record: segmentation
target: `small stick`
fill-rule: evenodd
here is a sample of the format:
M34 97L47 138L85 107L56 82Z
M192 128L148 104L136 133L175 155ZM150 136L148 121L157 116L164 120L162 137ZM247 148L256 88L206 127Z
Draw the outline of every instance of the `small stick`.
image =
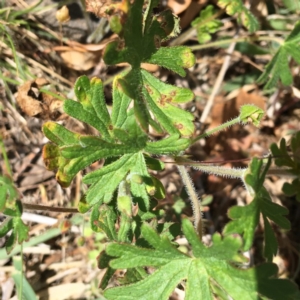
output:
M215 98L218 92L223 81L231 59L231 54L233 53L236 43L237 42L232 42L229 47L227 52L227 56L225 58L222 66L214 85L213 89L200 118L200 122L202 125L205 121L210 112Z
M66 213L79 213L78 209L76 208L75 208L55 207L43 205L38 204L34 204L25 202L22 202L22 205L24 209L31 210L48 211Z

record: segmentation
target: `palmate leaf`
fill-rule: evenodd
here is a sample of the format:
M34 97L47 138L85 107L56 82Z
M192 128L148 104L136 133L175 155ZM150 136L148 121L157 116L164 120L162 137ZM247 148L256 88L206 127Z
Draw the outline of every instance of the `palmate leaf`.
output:
M51 170L58 170L56 176L57 181L64 187L68 187L76 174L94 162L103 158L119 156L128 153L136 153L139 149L136 144L128 145L108 142L98 137L92 136L85 136L69 131L59 124L52 122L46 122L43 127L43 133L54 143L49 143L44 146L43 153L43 158L48 169Z
M74 87L75 95L77 96L78 102L71 100L65 100L64 105L64 112L73 117L97 129L104 139L108 141L112 141L111 136L109 133L110 117L106 105L103 89L103 84L101 80L97 78L92 78L91 80L86 76L82 76L77 79Z
M277 272L277 266L273 264L264 264L256 268L242 269L238 267L244 259L239 253L241 243L239 239L228 236L222 240L218 234L213 235L213 245L209 247L204 246L196 234L192 225L188 220L183 219L183 231L192 248L193 255L189 256L177 250L171 243L167 237L160 237L149 225L142 225L142 235L154 249L139 248L135 246L123 244L109 244L106 250L107 254L117 258L110 261L110 267L117 269L127 269L146 266L158 267L155 272L139 282L130 285L107 289L104 294L107 299L120 300L127 300L141 299L145 300L168 299L171 293L182 280L186 280L185 300L205 300L214 299L213 287L221 288L225 295L234 299L257 299L262 295L271 299L292 299L297 292L296 287L293 283L287 280L281 280L272 278Z
M264 235L265 243L264 256L270 261L272 261L273 255L276 255L278 246L275 236L269 221L271 220L283 229L290 230L290 224L288 220L284 215L288 215L288 210L285 208L273 202L263 184L266 173L270 165L270 159L267 165L263 169L263 163L261 160L254 158L251 163L245 177L245 184L251 195L253 195L253 199L251 203L243 207L235 206L229 210L229 217L234 221L229 222L224 229L224 234L241 233L245 239L244 250L248 250L251 246L253 241L255 230L259 222L260 215L263 215L264 225Z
M262 83L267 82L264 89L269 89L274 87L280 79L283 85L288 85L292 84L293 78L289 66L289 58L292 57L300 65L300 54L299 50L300 38L300 20L295 25L292 31L286 39L280 46L276 53L266 67L266 68L262 75L258 78L258 83Z
M126 176L129 178L133 175L142 177L142 181L138 184L131 180L131 190L137 201L140 199L139 206L144 208L146 211L149 207L149 197L147 193L145 180L151 180L147 170L145 161L142 153L138 152L139 153L124 155L119 159L85 176L83 182L92 185L86 195L86 199L85 199L89 206L98 205L102 203L109 203L111 200L114 192L122 180L124 180Z
M74 88L78 101L69 100L65 100L64 105L64 111L71 116L97 129L102 137L86 136L73 132L54 122L46 122L43 126L43 131L45 135L52 143L46 144L43 150L43 156L46 166L51 170L57 170L56 179L63 187L68 187L76 174L97 160L104 158L118 156L123 154L136 152L137 144L128 145L120 144L119 141L115 140L113 134L113 126L107 109L103 92L103 85L100 79L94 78L90 80L86 75L78 78Z
M107 109L103 107L103 96L102 83L95 79L90 80L85 76L78 79L75 88L79 103L71 100L66 101L65 107L72 116L98 129L102 136L86 136L73 132L54 122L46 122L43 127L43 132L52 143L45 144L43 151L43 158L48 169L57 171L56 178L63 187L69 186L72 180L77 173L99 159L117 158L110 162L101 169L92 173L85 177L84 182L92 185L88 191L84 200L86 204L81 203L81 210L86 210L96 204L109 203L120 182L129 174L135 173L147 180L153 185L153 181L150 177L141 151L145 151L150 154L165 153L177 153L188 148L189 140L180 138L179 131L173 127L169 118L163 115L167 123L166 127L172 132L179 133L157 142L148 142L148 137L141 129L135 118L135 110L131 109L127 111L131 98L127 96L127 84L122 78L117 77L114 82L112 118L108 114ZM192 95L184 89L172 88L170 85L158 85L165 97L175 96L169 102L186 102ZM131 186L133 194L140 202L138 206L146 211L149 207L149 197L147 193L147 183L137 185L133 181Z

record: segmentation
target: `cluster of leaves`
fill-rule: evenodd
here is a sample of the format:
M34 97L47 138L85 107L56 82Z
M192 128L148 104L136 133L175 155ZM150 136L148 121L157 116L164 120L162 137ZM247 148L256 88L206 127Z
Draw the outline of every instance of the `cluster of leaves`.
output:
M103 160L104 164L101 168L84 176L83 182L91 186L79 202L79 210L83 213L90 211L91 226L95 232L104 232L110 243L98 259L99 267L108 269L101 283L102 290L106 288L116 269L128 269L121 287L107 289L104 296L108 299L167 299L172 292L182 281L186 280L186 299L213 299L215 293L222 298L253 299L264 297L275 299L296 299L299 294L294 284L287 279L276 279L277 268L271 261L278 247L275 235L270 224L270 220L284 229L289 229L290 224L285 217L287 210L273 202L263 184L270 162L264 166L261 160L254 159L247 170L240 174L253 199L248 206L230 208L229 215L233 220L224 228L224 239L215 233L210 247L205 246L188 220L182 220L182 229L174 223L158 223L163 213L153 209L165 195L163 185L149 170L161 171L165 166L155 155L179 155L198 139L206 135L194 138L193 115L181 109L177 105L193 100L194 95L189 89L176 87L161 81L140 67L142 63L157 64L184 77L185 69L194 65L195 59L189 48L183 46L175 47L160 47L163 42L179 33L178 18L168 10L153 15L153 10L158 4L158 0L146 1L137 1L121 6L124 11L112 16L110 22L112 28L119 36L119 40L109 43L104 54L105 63L111 65L127 62L132 70L123 72L114 78L112 94L113 100L111 111L107 108L101 79L81 76L77 81L74 88L77 101L69 99L64 101L64 111L72 117L96 129L100 135L93 136L76 133L55 122L48 122L43 125L43 132L50 142L44 146L43 157L47 168L56 172L56 178L62 187L68 187L76 174L96 161ZM265 244L264 255L268 262L257 267L249 268L240 252L250 249L261 215L264 222ZM20 218L22 211L21 203L17 201L16 210L9 210L4 204L6 214L10 216L1 228L1 236L14 229L9 241L9 251L16 241L22 242L28 235ZM219 5L225 8L228 14L238 14L240 19L251 32L257 30L257 21L239 0L230 1L220 0ZM219 28L220 23L209 19L214 16L213 7L207 7L193 24L197 28L199 40L207 41L212 33ZM262 110L253 106L243 106L240 116L225 125L229 126L236 122L243 124L250 121L258 126L262 116ZM171 241L181 232L190 244L190 252L185 254ZM297 41L299 28L297 24L286 42ZM292 147L296 158L299 147L300 136L296 137ZM0 184L0 199L14 197L12 193L4 193ZM154 141L149 134L150 128L163 138ZM286 152L285 141L280 147L274 150L278 155ZM149 266L157 268L150 276L144 269ZM289 162L288 166L296 172L299 165ZM239 233L244 239L233 237L232 233ZM10 183L2 179L2 185ZM153 286L157 287L153 294Z
M222 25L222 22L216 19L215 18L216 12L213 6L212 5L208 5L205 9L201 10L200 15L199 17L194 20L191 24L197 30L197 34L198 42L201 44L211 40L211 34L212 34L218 31Z
M212 239L213 245L209 247L204 246L195 232L193 226L186 218L182 221L183 232L192 247L192 254L187 255L176 249L166 237L160 237L150 226L142 225L142 234L152 248L141 248L130 245L113 243L108 246L106 252L110 255L117 258L112 261L110 265L114 268L119 269L153 266L159 269L143 280L132 285L109 289L104 294L107 299L167 299L174 289L182 280L186 280L186 294L185 299L213 299L213 293L216 292L225 298L240 299L241 295L245 299L256 299L260 295L273 299L291 299L295 294L295 288L291 281L273 278L277 271L277 266L269 263L255 268L242 269L245 258L239 252L242 245L241 240L230 236L221 239L220 235L214 234ZM152 292L155 285L155 293Z
M264 223L264 236L265 242L264 255L271 263L273 256L277 254L278 246L277 241L269 220L271 220L280 227L287 230L290 229L290 222L283 216L288 214L288 210L285 208L273 202L267 190L263 185L265 177L271 163L270 158L267 164L263 167L263 161L256 158L254 158L244 176L243 180L247 189L253 197L252 203L242 207L237 206L233 207L229 210L229 217L234 221L229 222L224 229L224 234L239 233L244 236L244 251L249 250L253 242L255 230L259 222L260 216L262 216Z
M267 82L264 89L269 89L274 87L280 78L283 85L290 85L293 81L293 77L290 70L289 63L289 58L292 57L300 65L300 55L299 51L300 39L300 22L297 22L294 27L292 31L285 40L279 47L276 53L268 64L265 70L259 78L257 83L262 83Z
M259 29L259 24L255 16L251 13L249 9L245 7L242 0L218 0L218 5L226 10L226 13L232 16L236 14L237 14L238 18L238 21L244 25L249 31L251 33L253 33Z
M141 221L155 217L158 212L150 212L158 199L164 198L163 184L149 173L147 169L162 170L164 165L158 160L151 157L155 155L178 154L189 147L194 130L193 115L177 107L177 103L184 103L193 99L193 94L189 89L175 87L161 81L140 67L142 62L155 63L163 66L181 75L185 75L184 68L194 65L194 57L189 49L185 47L160 48L160 43L178 31L178 22L171 12L165 11L153 17L152 10L156 2L152 2L143 15L143 2L139 1L133 4L128 12L126 21L121 31L118 27L120 41L110 43L105 50L104 59L107 64L130 63L132 69L115 77L113 84L113 106L110 114L106 106L101 79L94 78L90 80L85 76L79 77L74 88L78 101L64 100L64 111L71 116L93 127L99 132L99 136L84 136L69 130L54 122L46 122L43 127L43 132L51 142L43 148L43 158L49 170L56 170L56 179L63 187L67 187L78 172L97 160L105 159L104 167L88 174L83 178L83 182L91 186L80 202L79 209L83 213L91 209L91 227L96 231L103 230L111 240L130 243L133 237L139 238ZM158 133L169 137L156 141L151 140L148 134L150 126ZM132 204L139 206L138 216L133 217ZM113 223L119 222L118 233Z

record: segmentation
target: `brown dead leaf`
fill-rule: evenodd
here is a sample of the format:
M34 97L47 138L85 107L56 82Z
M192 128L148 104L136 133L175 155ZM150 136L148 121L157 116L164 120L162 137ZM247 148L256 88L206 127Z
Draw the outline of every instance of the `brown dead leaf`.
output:
M89 44L85 45L74 41L68 41L66 46L57 46L52 48L45 51L47 53L54 51L60 52L60 55L67 66L72 69L80 71L86 71L94 67L98 64L102 56L103 49L105 48L107 44L113 41L117 40L117 37L114 33L112 36L102 41L98 44Z
M30 81L25 82L24 84L19 87L17 97L16 97L18 104L24 113L29 116L39 118L45 120L55 120L62 119L66 116L62 110L63 101L52 96L39 90L44 86L49 85L48 81L42 78L37 78L37 79Z
M264 110L265 110L265 98L258 94L254 92L250 94L245 91L243 90L245 89L241 89L236 99L236 107L238 107L238 110L242 105L249 104L253 104Z
M39 297L43 299L55 300L66 299L78 299L82 297L80 297L84 292L85 291L91 289L90 285L79 282L74 282L76 283L68 283L62 284L55 286L47 287L46 289L42 290L38 293ZM65 276L72 272L74 273L79 272L78 268L73 268L61 273Z
M60 53L60 55L68 67L78 71L86 71L92 68L98 63L100 59L100 55L96 52L87 52L75 51L71 50L73 51L67 51Z
M159 68L159 66L154 64L144 63L142 63L141 65L141 69L142 68L148 71L149 72L153 73L157 71Z
M122 12L126 13L128 11L128 7L127 2L126 0L118 1L120 0L85 0L86 11L94 13L97 17L105 17Z
M205 0L193 0L188 7L183 13L180 18L180 27L183 29L189 26L196 16L198 16L199 13L202 8L203 8L207 1Z
M253 104L265 110L265 99L261 96L255 93L256 92L249 94L241 88L236 98L230 101L217 101L213 107L211 115L212 120L209 128L213 128L225 122L238 116L241 106L247 104Z
M193 0L168 0L167 5L172 9L173 13L177 15L183 12L188 8L192 1Z

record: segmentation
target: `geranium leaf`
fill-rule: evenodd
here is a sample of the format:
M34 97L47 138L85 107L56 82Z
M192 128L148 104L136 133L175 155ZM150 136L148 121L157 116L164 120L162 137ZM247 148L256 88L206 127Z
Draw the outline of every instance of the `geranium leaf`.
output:
M270 159L266 166L263 166L263 162L261 160L254 158L250 164L248 171L245 176L245 184L251 195L253 195L253 199L251 203L242 207L235 206L229 210L229 217L233 219L233 221L229 222L224 229L224 234L239 233L243 235L245 241L244 250L248 250L252 244L255 231L258 224L260 215L263 216L266 229L265 232L265 245L268 244L268 246L265 250L265 255L268 260L271 261L273 256L277 251L277 243L274 243L274 237L268 220L271 220L282 228L287 230L291 227L288 219L283 216L288 214L288 210L285 208L273 202L269 194L263 185L264 179L267 171L270 165Z
M186 280L186 300L213 299L213 286L221 287L227 296L238 300L242 294L244 299L256 299L261 295L267 297L274 296L273 283L279 284L276 289L278 293L273 299L290 299L297 291L296 286L288 280L280 280L271 278L278 272L275 264L265 264L258 267L245 270L233 266L233 261L238 267L244 259L239 253L241 241L230 236L222 240L216 233L213 237L213 245L209 247L204 246L198 237L191 223L186 218L183 222L183 232L192 246L192 255L190 256L182 253L176 249L166 237L161 237L151 228L147 225L143 225L142 230L143 236L154 249L140 248L132 245L118 244L110 244L107 248L107 254L118 258L110 260L110 266L117 269L132 268L147 266L157 267L156 271L144 279L140 281L130 285L107 289L104 294L107 299L143 299L147 300L162 299L168 299L173 290L182 280ZM155 293L152 292L155 285Z

